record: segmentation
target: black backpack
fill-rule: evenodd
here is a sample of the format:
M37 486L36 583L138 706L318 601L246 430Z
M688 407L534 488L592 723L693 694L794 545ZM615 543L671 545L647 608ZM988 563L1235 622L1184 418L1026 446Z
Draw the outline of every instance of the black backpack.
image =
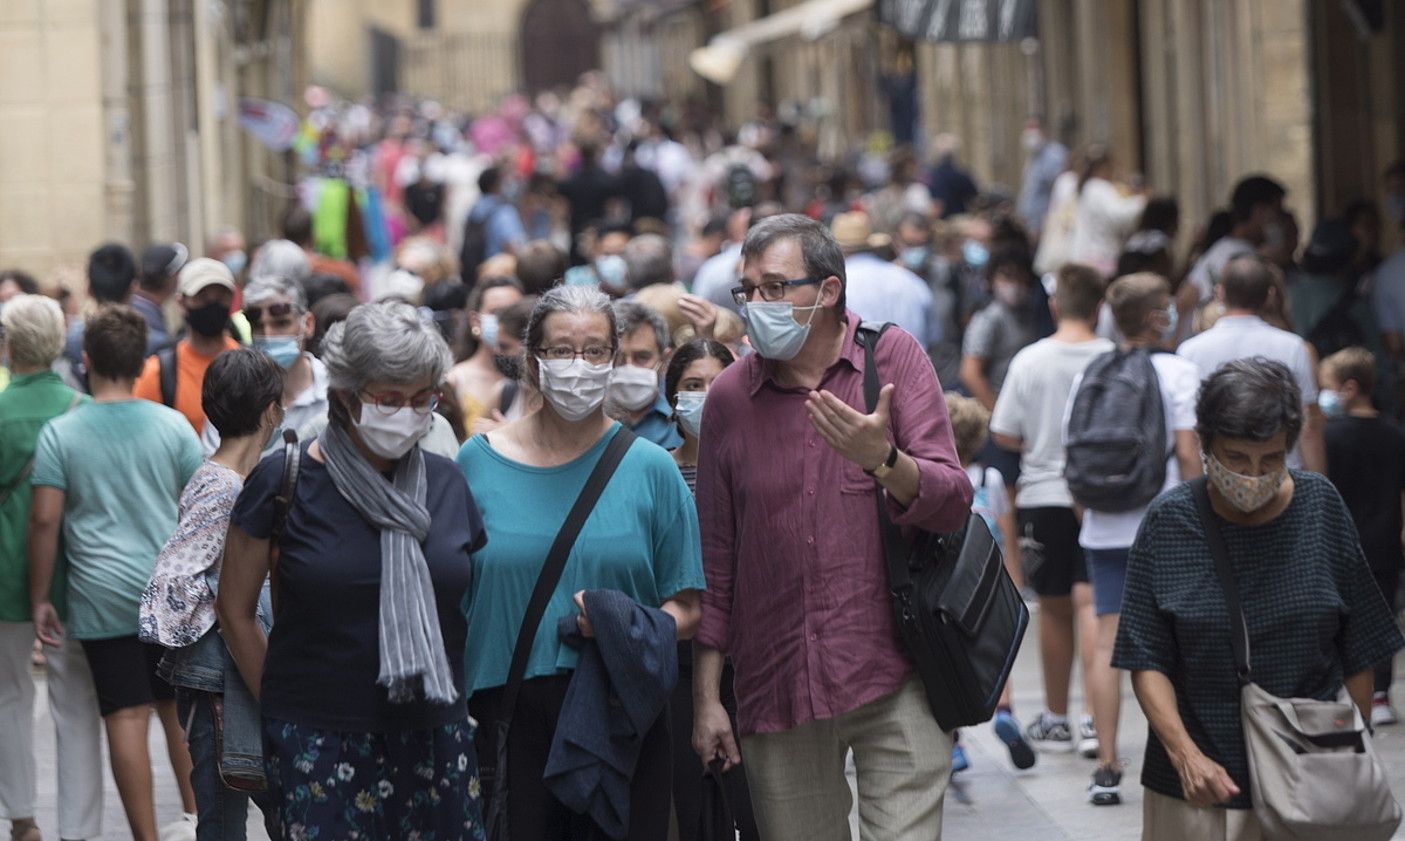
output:
M1166 442L1166 425L1159 381L1148 349L1138 348L1125 351L1117 349L1094 359L1086 369L1068 412L1065 477L1072 497L1081 506L1104 512L1131 511L1145 506L1160 493L1166 478L1169 453Z
M1359 297L1353 288L1344 288L1338 299L1310 330L1307 339L1321 358L1325 358L1343 349L1366 344L1368 338L1354 312Z
M461 275L466 278L474 278L478 266L487 259L487 233L489 224L502 205L501 200L495 200L495 197L484 197L479 203L491 202L491 206L481 216L474 212L478 210L478 205L474 206L465 223L460 253Z

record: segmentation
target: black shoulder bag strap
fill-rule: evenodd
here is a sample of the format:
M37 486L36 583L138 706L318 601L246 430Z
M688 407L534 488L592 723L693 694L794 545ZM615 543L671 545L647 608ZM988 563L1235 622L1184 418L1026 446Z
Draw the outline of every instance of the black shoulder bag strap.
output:
M507 838L506 817L507 773L506 768L508 734L530 654L549 600L561 578L570 552L581 530L615 471L636 437L627 427L621 426L607 446L593 469L555 538L544 561L522 620L494 724L496 741L496 764L493 782L493 796L486 818L488 839Z
M1219 517L1213 511L1209 495L1207 479L1203 476L1191 481L1191 489L1202 523L1206 539L1214 559L1216 574L1225 597L1231 624L1237 627L1237 633L1232 631L1231 638L1237 674L1242 686L1251 680L1248 630L1229 558L1229 553L1219 526Z
M178 376L177 353L177 345L171 345L157 351L158 367L158 379L161 398L163 404L169 407L174 407Z
M908 548L899 528L891 522L887 512L884 489L879 481L874 479L876 508L888 567L890 589L897 593L910 588L911 582L908 564ZM865 355L864 386L864 397L867 412L872 413L876 409L881 388L875 357L876 346L883 333L892 325L888 323L878 324L862 321L856 332L856 340L863 346Z
M35 453L31 455L11 482L0 491L0 508L4 505L18 488L25 482L32 472L35 462ZM83 396L81 393L76 393L62 414L66 414L78 406Z
M300 469L301 450L296 431L285 428L283 435L285 458L279 490L273 501L274 514L269 539L269 579L271 604L276 617L279 591L277 568L281 552L281 540L285 531L288 516L294 501Z

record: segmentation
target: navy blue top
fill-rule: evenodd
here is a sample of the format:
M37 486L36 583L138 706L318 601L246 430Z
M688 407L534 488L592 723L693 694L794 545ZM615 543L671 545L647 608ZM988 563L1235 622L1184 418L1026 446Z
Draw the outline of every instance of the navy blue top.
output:
M378 630L381 564L380 535L338 492L325 465L308 456L305 444L295 498L286 522L278 568L278 607L268 644L260 700L264 716L304 726L348 732L378 732L426 729L461 720L468 714L463 696L448 706L420 700L404 704L390 704L385 689L376 683L379 672ZM427 506L433 523L423 548L434 591L444 645L456 685L461 685L466 626L459 607L472 578L471 553L487 543L481 517L461 471L449 460L426 453ZM231 517L232 524L255 538L266 539L272 527L273 501L281 481L284 457L281 451L264 458L248 477Z

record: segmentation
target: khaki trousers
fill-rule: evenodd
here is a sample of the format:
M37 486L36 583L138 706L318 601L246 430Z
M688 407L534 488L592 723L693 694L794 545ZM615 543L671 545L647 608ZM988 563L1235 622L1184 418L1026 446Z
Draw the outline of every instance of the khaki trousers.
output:
M857 781L861 841L936 841L941 835L943 801L951 773L952 738L937 725L918 679L913 676L898 690L837 718L807 723L787 731L744 737L741 745L760 836L767 841L851 841L849 818L852 800L845 774L846 753L853 750Z
M1143 828L1142 841L1263 841L1264 837L1252 810L1197 807L1185 801L1143 789Z

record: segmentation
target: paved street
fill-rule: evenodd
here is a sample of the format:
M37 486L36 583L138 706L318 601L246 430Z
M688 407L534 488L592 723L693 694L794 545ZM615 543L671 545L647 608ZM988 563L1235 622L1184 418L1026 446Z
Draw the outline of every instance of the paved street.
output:
M1128 767L1123 786L1124 806L1099 809L1088 804L1083 793L1094 763L1075 755L1042 755L1034 769L1015 773L1005 750L987 725L966 731L962 737L971 760L971 769L956 776L947 799L944 839L948 841L987 841L1038 837L1039 841L1107 841L1139 838L1141 800L1138 779L1146 726L1128 686L1125 693L1122 750ZM53 732L42 693L38 703L40 768L40 826L52 840L55 808ZM1015 691L1017 713L1025 717L1040 710L1041 696L1037 658L1037 641L1033 623L1017 664ZM179 816L179 801L157 728L153 726L152 755L156 767L158 820L163 824ZM1405 802L1405 727L1382 728L1377 741L1398 797ZM107 773L104 813L105 840L129 838L115 786ZM249 841L262 841L267 837L256 820L250 820ZM1405 703L1405 686L1397 679L1397 697ZM1405 839L1405 830L1395 837Z

